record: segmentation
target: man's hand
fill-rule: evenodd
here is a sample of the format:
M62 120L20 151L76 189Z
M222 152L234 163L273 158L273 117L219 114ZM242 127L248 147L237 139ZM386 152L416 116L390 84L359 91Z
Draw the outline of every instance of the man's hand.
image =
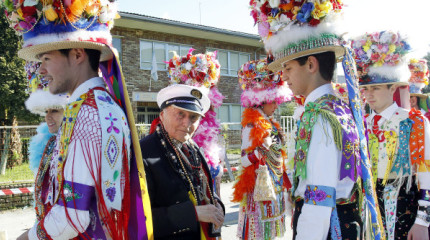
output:
M196 210L199 223L200 222L207 222L215 224L215 228L219 228L223 224L224 220L224 216L222 208L220 204L216 202L217 206L215 206L211 204L210 205L196 206Z
M29 230L26 231L17 238L17 240L28 240L28 234Z
M408 234L408 240L429 240L429 237L428 228L424 226L418 224L414 224L410 230Z

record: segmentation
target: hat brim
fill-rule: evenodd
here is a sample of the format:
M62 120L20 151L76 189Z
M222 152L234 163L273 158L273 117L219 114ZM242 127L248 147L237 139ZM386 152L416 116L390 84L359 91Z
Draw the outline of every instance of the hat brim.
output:
M205 114L201 112L203 111L199 109L198 108L196 105L192 104L171 104L171 106L185 111L194 113L198 114L203 117L204 115Z
M284 57L279 59L277 59L268 65L268 69L272 71L273 72L277 72L282 70L282 63L290 61L300 57L308 56L310 55L317 54L330 51L334 52L338 63L339 62L340 62L345 54L345 48L342 46L325 46L323 47L315 48L295 53Z
M59 41L57 42L47 43L35 45L23 48L18 51L18 56L23 59L28 61L32 61L39 62L38 56L43 53L52 51L56 50L67 49L79 48L99 50L101 52L100 61L101 62L112 59L113 57L113 53L111 49L105 44L87 41Z
M406 82L391 82L387 83L379 83L363 84L358 86L361 88L368 86L386 85L394 85L403 86L410 85Z
M410 93L411 98L413 96L421 98L426 98L429 96L426 94L422 94L414 93Z

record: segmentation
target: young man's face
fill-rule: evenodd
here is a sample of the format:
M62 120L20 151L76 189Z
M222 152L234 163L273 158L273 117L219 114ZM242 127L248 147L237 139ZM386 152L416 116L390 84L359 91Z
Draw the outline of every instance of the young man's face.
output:
M39 58L41 60L41 64L39 69L39 73L45 77L45 79L49 81L48 85L49 89L52 94L69 93L72 89L73 84L71 76L73 72L71 69L70 63L68 57L64 55L58 50L47 52L40 55Z
M389 87L386 85L374 85L370 86L365 86L362 88L366 101L369 105L369 107L377 113L380 113L390 106L393 102L393 96L396 89L396 86L393 85Z
M306 68L306 64L302 66L300 65L298 61L294 60L292 60L285 63L283 63L282 70L282 79L287 82L289 88L290 88L294 95L302 95L306 97L309 93L309 88L308 90L309 83L311 79L308 76L308 72Z

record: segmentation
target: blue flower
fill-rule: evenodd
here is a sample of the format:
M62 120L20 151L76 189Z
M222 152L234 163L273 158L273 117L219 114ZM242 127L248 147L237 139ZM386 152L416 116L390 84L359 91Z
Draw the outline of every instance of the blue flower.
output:
M297 15L297 20L298 20L303 23L307 22L307 20L310 16L314 8L314 4L312 3L305 3L302 7L300 11Z

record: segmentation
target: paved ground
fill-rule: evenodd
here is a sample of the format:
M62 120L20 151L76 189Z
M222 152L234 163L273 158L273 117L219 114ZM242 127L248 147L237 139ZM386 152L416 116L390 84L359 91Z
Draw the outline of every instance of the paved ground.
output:
M33 208L29 207L27 208L0 212L0 240L7 239L15 239L24 232L24 231L33 226L35 219L35 214ZM221 197L225 205L226 209L226 213L224 226L222 230L222 240L233 240L237 239L236 235L238 214L239 204L230 202L232 196L233 188L233 183L232 182L228 183L222 183L221 188ZM289 227L289 223L287 223L287 234L283 239L291 239L291 232ZM7 237L3 238L1 232L6 233Z

